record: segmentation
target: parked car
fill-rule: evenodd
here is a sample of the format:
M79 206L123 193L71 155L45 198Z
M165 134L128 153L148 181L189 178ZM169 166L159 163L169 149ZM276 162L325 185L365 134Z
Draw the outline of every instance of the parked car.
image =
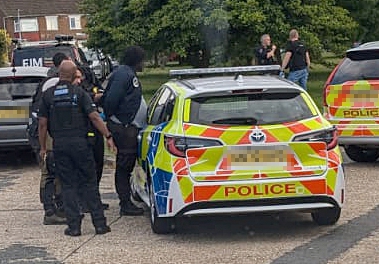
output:
M84 49L84 53L88 62L88 63L98 79L102 81L104 81L109 74L111 73L112 69L112 63L110 58L99 50L89 49Z
M3 68L0 68L0 144L0 150L17 149L31 149L26 133L26 129L30 119L30 108L33 96L36 90L38 85L43 79L47 77L47 72L49 68L45 67L7 67Z
M73 39L72 36L58 35L55 41L44 41L30 42L20 41L22 42L15 41L16 47L12 53L12 66L41 67L53 67L53 57L56 53L61 52L65 54L78 64L81 65L89 65L83 51L73 43Z
M337 134L335 129L321 114L307 92L297 85L270 73L279 73L279 65L267 66L172 70L171 75L176 78L165 83L154 95L148 107L147 121L148 125L139 136L138 164L131 180L133 196L145 202L150 208L152 230L156 233L167 233L172 231L177 217L204 215L292 211L309 212L316 223L322 225L331 225L338 221L344 200L345 185L341 154L337 142ZM266 74L249 76L250 72Z
M339 144L343 146L348 157L353 160L359 162L372 162L377 160L379 156L379 51L379 42L370 42L351 49L347 50L345 58L337 65L328 78L324 86L324 115L327 120L336 126L339 136Z

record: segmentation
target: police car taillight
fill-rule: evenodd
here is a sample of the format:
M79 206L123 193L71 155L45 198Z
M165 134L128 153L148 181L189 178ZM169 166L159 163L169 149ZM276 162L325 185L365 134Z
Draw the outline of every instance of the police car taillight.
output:
M209 139L193 138L188 137L168 136L166 135L164 140L165 142L165 146L168 152L175 156L181 157L185 157L185 153L187 149L198 148L217 146L218 146L222 145L220 141L216 140Z
M333 69L333 70L330 74L324 85L323 90L323 106L327 107L326 95L327 97L327 91L329 88L329 86L337 71L341 64L343 60Z
M321 141L325 142L327 145L327 150L333 149L337 144L338 139L337 132L336 128L335 127L328 129L314 132L301 135L295 137L293 141L310 141L314 142Z

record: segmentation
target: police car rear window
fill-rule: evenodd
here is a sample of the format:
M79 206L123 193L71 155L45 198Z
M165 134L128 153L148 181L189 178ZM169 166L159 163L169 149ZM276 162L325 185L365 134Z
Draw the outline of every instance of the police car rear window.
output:
M222 96L193 98L191 101L190 123L194 123L210 125L218 124L223 125L254 125L277 124L288 122L296 121L312 117L313 115L299 92L293 93L269 93L247 94L243 94Z
M41 66L49 67L53 66L53 57L56 53L61 52L72 58L75 58L72 48L69 46L65 46L57 46L35 47L29 47L21 49L15 49L13 53L13 60L14 66Z
M379 59L371 59L353 60L349 58L345 58L344 60L338 68L334 76L331 81L332 85L336 84L340 84L344 83L348 81L369 80L379 80Z
M39 83L45 78L43 77L9 77L5 78L0 78L0 100L17 100L21 99L30 98L34 95Z

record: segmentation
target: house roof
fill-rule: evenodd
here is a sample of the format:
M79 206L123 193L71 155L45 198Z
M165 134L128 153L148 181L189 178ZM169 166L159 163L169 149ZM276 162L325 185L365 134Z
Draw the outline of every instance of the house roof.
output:
M28 0L0 0L0 16L9 17L18 17L18 9L20 9L20 17L29 16L49 15L66 14L80 14L78 6L79 0L34 0L32 1Z

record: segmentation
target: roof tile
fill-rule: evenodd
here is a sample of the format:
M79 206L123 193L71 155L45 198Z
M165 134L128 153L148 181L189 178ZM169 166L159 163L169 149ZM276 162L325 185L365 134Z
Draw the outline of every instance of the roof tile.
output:
M18 16L18 9L20 9L20 16L34 16L45 15L68 14L80 14L78 4L81 0L55 0L51 1L45 0L32 0L34 1L26 0L0 0L0 16L4 15L6 17L14 17Z

